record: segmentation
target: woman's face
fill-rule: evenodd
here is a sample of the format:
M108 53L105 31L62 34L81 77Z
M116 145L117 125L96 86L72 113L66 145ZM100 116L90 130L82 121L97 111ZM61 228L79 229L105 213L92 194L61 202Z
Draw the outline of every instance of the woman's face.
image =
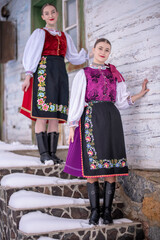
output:
M111 48L110 44L109 44L105 42L100 42L95 46L97 47L93 48L94 60L95 63L104 64L107 59L108 59L111 49Z
M55 26L56 23L58 18L58 13L54 7L54 6L49 5L47 6L43 9L43 13L42 18L46 23L46 26Z

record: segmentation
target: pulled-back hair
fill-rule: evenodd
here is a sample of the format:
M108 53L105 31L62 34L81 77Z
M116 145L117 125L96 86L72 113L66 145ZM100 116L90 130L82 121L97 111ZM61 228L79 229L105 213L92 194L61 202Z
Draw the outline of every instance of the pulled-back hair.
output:
M56 10L57 13L57 8L55 7L56 6L50 3L47 3L43 5L41 9L41 13L43 16L43 11L46 6L53 6Z
M95 48L97 44L101 42L105 42L109 44L111 47L111 44L109 40L105 38L100 38L98 39L97 39L94 45L94 49Z

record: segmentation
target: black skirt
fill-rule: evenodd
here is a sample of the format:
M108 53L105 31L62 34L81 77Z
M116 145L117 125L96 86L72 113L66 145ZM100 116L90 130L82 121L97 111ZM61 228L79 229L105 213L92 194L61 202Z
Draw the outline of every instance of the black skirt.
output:
M81 129L81 139L82 161L82 171L84 177L102 177L124 175L128 175L128 171L126 155L125 147L123 130L122 125L120 114L114 103L110 102L91 101L87 107L85 108L82 116L80 125Z
M69 91L68 82L68 77L65 66L64 59L62 56L42 56L41 60L38 66L37 70L34 75L34 79L33 84L32 115L33 118L52 119L58 119L65 122L67 120L68 110Z

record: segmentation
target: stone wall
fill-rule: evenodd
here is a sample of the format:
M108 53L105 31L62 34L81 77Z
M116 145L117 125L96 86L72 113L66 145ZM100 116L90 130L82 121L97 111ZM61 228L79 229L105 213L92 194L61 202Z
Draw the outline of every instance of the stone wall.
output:
M145 231L146 240L159 240L160 232L160 175L159 171L152 171L130 170L129 176L125 177L118 177L119 183L119 189L117 190L117 194L124 203L125 207L124 208L124 213L128 218L141 221L143 223L143 227Z

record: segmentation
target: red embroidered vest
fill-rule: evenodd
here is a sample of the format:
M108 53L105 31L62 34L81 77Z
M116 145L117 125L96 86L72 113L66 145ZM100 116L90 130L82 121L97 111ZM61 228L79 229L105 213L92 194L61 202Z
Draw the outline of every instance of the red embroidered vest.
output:
M61 36L57 35L54 36L50 34L47 30L43 29L45 32L45 41L42 53L42 56L47 55L48 55L65 56L66 54L67 46L67 42L64 32L61 32Z

